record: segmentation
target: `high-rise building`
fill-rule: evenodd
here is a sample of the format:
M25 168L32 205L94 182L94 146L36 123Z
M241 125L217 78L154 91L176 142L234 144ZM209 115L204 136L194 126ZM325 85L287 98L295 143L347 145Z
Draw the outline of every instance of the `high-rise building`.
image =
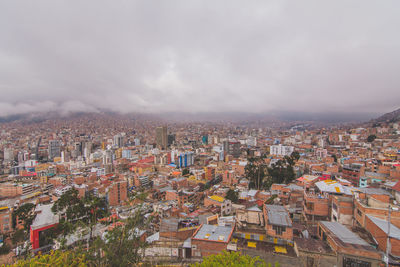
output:
M92 142L86 142L84 146L83 153L83 157L84 155L85 159L89 159L90 157L90 155L92 151Z
M5 148L4 151L4 163L12 163L10 162L14 161L14 152L13 148Z
M177 164L179 168L183 168L185 167L192 166L194 163L194 153L190 151L189 152L181 153L178 157L178 162Z
M52 160L56 157L60 157L61 155L61 142L57 140L51 140L49 141L48 150L48 156L50 160Z
M109 186L107 196L108 202L110 206L117 206L123 204L127 199L127 181L115 181L114 183Z
M175 143L176 135L174 134L168 134L168 146L170 146Z
M240 142L236 141L229 141L227 140L223 142L223 149L225 153L225 155L231 155L237 158L238 157L239 157L241 153Z
M122 134L118 134L114 136L114 146L118 147L119 148L123 147L124 145L124 136Z
M163 127L157 127L156 130L156 143L158 148L165 150L167 147L168 143L167 128L166 126L161 126Z
M134 140L135 146L139 146L140 144L140 139L139 138L135 138Z
M256 137L252 136L249 136L246 141L247 145L250 146L255 146L257 145L257 141Z

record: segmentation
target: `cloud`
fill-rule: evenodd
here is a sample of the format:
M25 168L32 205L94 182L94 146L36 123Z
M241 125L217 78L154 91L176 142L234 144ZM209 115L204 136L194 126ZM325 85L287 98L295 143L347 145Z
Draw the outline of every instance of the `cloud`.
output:
M400 37L398 33L400 1L379 2L370 0L325 2L321 1L233 1L122 1L67 1L41 0L37 1L0 1L0 116L28 112L56 110L60 112L110 110L120 112L157 112L180 111L192 112L223 111L267 112L272 110L316 112L320 111L373 112L385 112L397 108L400 101L400 75L396 74L400 66Z
M53 111L57 112L61 115L66 115L72 112L98 112L100 111L96 108L78 101L68 101L60 103L56 103L51 101L41 101L43 102L26 103L22 102L13 104L2 102L0 102L0 114L3 116L15 115L19 114L36 113L34 112L45 113Z

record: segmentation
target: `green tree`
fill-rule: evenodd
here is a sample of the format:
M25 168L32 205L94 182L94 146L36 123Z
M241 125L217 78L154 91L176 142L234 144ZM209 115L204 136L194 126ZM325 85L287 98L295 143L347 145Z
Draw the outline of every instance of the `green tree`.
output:
M238 267L243 266L252 267L261 266L259 267L273 266L270 264L266 264L264 260L263 260L258 257L252 257L248 255L243 255L238 252L230 252L223 251L223 253L215 255L211 255L204 258L202 263L191 264L192 267L223 267L227 266L234 267ZM280 264L275 263L276 267Z
M225 198L229 200L233 203L237 203L239 199L239 193L232 189L229 189L226 194Z
M245 172L246 176L249 180L249 188L254 189L261 189L264 182L264 180L267 176L268 173L267 166L264 160L264 157L255 157L247 159L249 160L245 168Z
M12 241L14 245L15 245L22 242L26 239L26 235L24 229L20 229L16 230L12 236Z
M186 168L182 170L182 176L185 176L190 174L190 172L188 168Z
M92 235L92 230L94 226L97 222L99 218L102 218L108 214L107 208L107 204L104 198L99 198L93 195L89 195L84 198L80 199L78 196L78 191L73 188L63 194L54 204L51 211L60 215L59 229L63 232L64 237L72 232L76 229L78 225L86 224L89 226L90 234L90 238Z
M36 216L35 211L34 213L35 207L36 205L32 203L27 203L23 204L13 212L12 217L13 215L13 224L15 228L17 218L23 220L24 224L24 229L25 231L29 231L31 225Z
M0 255L4 255L9 253L11 250L10 246L5 242L4 242L2 246L0 248Z
M85 216L86 210L83 202L79 199L77 189L72 188L60 196L60 198L56 201L52 207L52 212L60 215L59 226L60 232L61 230L64 236L65 236L73 232L76 228L76 223Z
M56 266L63 266L68 267L66 266L77 267L83 267L88 266L87 261L84 254L73 252L75 251L64 251L58 250L56 251L51 251L50 254L46 254L42 255L40 254L34 257L24 260L17 261L15 264L11 265L11 267L23 267Z
M273 166L269 167L268 168L268 174L269 178L265 181L264 186L264 187L268 188L274 183L284 183L286 184L291 182L295 179L296 175L294 170L294 166L299 159L300 157L299 153L295 151L290 156L286 156L282 159L271 165Z
M99 219L104 217L108 215L107 204L106 200L104 198L100 198L91 194L86 197L83 200L86 215L84 219L83 220L84 223L88 223L89 229L89 236L90 236L89 240L93 239L92 238L93 227L97 224L98 220Z
M140 212L137 212L122 223L124 225L117 226L107 233L104 240L99 237L94 241L87 252L87 257L95 266L134 266L140 262L141 262L143 255L143 249L147 247L147 243L141 240L139 233L142 230L147 228L149 221L144 219ZM103 255L103 257L99 257L98 255Z
M371 142L370 143L374 141L377 137L376 135L369 135L367 138L367 142Z

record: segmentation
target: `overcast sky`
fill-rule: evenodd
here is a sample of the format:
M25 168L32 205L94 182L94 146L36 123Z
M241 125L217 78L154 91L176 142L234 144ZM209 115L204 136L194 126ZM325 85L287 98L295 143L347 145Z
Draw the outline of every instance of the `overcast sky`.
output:
M26 112L57 110L62 111L93 111L104 109L122 112L207 111L226 111L266 112L273 110L316 112L322 111L371 112L387 112L400 107L400 0L317 1L235 1L145 0L141 1L95 0L67 1L47 0L24 1L2 0L0 6L0 116Z

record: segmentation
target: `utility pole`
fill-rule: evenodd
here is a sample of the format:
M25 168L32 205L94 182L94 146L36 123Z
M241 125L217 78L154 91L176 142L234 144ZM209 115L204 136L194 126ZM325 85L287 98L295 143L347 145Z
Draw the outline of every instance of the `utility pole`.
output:
M389 267L389 254L391 249L390 246L391 246L390 241L390 235L391 217L391 209L390 204L389 202L388 209L388 232L386 248L386 256L385 263L386 261L386 266Z
M258 188L256 189L260 190L260 163L258 166Z

